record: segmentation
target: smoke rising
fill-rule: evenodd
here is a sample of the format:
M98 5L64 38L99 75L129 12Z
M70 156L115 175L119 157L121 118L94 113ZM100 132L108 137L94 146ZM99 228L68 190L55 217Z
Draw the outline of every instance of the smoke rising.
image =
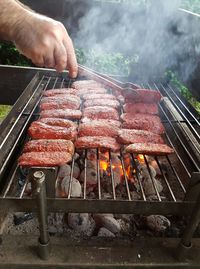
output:
M180 4L180 0L157 0L141 1L133 0L121 3L113 3L93 1L87 1L87 6L82 17L78 20L78 30L72 32L72 38L76 47L88 48L93 49L99 54L107 52L120 52L126 55L132 56L136 53L139 57L139 63L132 66L131 78L138 80L147 81L163 76L165 70L173 68L178 71L183 81L186 81L195 70L198 61L194 57L194 51L197 52L200 50L200 45L195 45L197 29L188 22L188 17L178 10ZM78 14L84 6L77 5L75 11ZM141 2L146 2L145 6Z

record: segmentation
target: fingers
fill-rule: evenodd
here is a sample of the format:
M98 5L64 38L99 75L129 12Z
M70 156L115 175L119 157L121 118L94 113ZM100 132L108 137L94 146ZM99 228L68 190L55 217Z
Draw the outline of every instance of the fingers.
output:
M77 77L78 70L78 66L75 53L73 45L71 39L69 37L64 39L63 43L67 52L67 69L68 67L70 77L75 78Z
M53 50L51 51L49 51L44 57L44 66L49 68L53 68L55 67L55 63L54 54Z
M54 50L54 54L55 68L58 72L61 72L66 69L67 65L67 53L65 48L63 44L61 42L60 46L56 46Z

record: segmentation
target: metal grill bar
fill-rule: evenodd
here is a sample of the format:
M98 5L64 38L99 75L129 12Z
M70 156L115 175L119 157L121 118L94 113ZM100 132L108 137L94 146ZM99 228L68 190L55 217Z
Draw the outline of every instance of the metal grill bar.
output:
M115 184L115 181L113 172L112 163L112 159L110 149L109 151L109 161L110 165L111 177L112 190L113 194L113 199L116 200Z
M68 197L66 198L70 199L72 190L72 181L73 177L74 165L75 161L74 160L74 155L72 161L70 176L70 179L68 191Z
M99 149L96 150L97 154L97 176L98 190L98 198L101 199L101 189L100 174L100 166L99 153Z
M182 183L180 178L178 174L171 163L171 162L168 156L166 154L166 157L168 161L168 163L169 163L171 168L177 179L184 193L186 193L186 190Z
M171 188L167 178L164 172L163 171L159 161L157 157L155 157L155 159L162 175L167 186L171 196L174 202L175 201L176 203L176 199Z
M198 172L199 170L200 172L200 167L199 169L198 165L188 150L185 145L181 138L177 132L174 127L171 123L168 116L167 115L164 111L164 110L160 104L159 106L161 109L163 113L168 120L168 122L172 128L174 132L176 135L176 136L184 149L189 157L190 157L191 160L195 166ZM173 148L175 148L174 145Z
M130 192L129 188L128 181L125 168L124 163L122 155L120 159L121 159L121 160L123 172L124 177L125 181L126 188L128 199L130 202L131 200Z
M165 93L176 108L183 117L188 125L189 125L191 129L195 134L197 137L197 139L200 139L200 136L191 123L187 118L173 99L166 90L161 83L161 86ZM186 135L187 137L187 133L186 131L180 123L181 123L178 119L177 122L183 131ZM193 145L198 152L199 154L200 152L200 151L198 147L196 147L195 142ZM199 123L195 117L193 116L196 120L196 122L199 126ZM191 112L190 114L192 115ZM187 110L188 112L188 109Z
M176 154L176 155L183 166L185 170L189 177L191 177L191 174L188 170L182 159L175 148L174 148L173 144L171 140L167 134L165 134L166 137L170 145L173 147ZM179 176L178 178L180 179Z
M179 97L175 92L171 86L169 85L168 84L168 88L170 88L170 89L181 104L186 110L189 115L193 118L195 123L199 126L200 126L200 124L198 120L196 118L190 111L187 107L182 101ZM160 84L165 92L170 98L173 103L173 104L177 106L177 105L174 101L169 95L163 85L164 84ZM179 111L188 123L190 123L190 122L182 112L180 109ZM197 133L198 138L200 138L200 135ZM196 130L194 130L195 132L196 134ZM191 126L192 128L194 127L192 126ZM155 83L154 84L155 86Z
M87 148L85 151L84 166L84 177L83 192L83 199L86 199L86 193L87 179Z
M144 155L145 164L146 164L150 177L154 188L159 201L161 201L161 198L156 185L155 180L152 175L152 173L147 160L146 156Z
M139 190L137 191L141 193L141 200L134 200L131 195L129 184L130 179L126 172L124 155L122 153L119 158L120 159L123 172L124 180L124 184L127 197L124 199L117 197L115 186L116 182L115 174L113 168L114 160L111 152L109 151L108 166L110 170L110 182L112 190L112 198L106 199L102 197L103 189L100 166L100 162L101 160L100 155L101 153L99 149L96 149L96 156L97 186L97 199L87 199L87 178L88 154L87 148L82 156L84 156L84 180L82 185L83 192L83 196L80 198L74 198L71 196L72 188L72 181L75 162L74 157L71 164L70 180L67 197L55 198L55 204L54 206L58 208L57 202L63 203L68 200L69 204L74 202L76 204L81 208L81 203L85 203L84 205L90 202L95 204L97 201L99 208L103 208L100 203L108 202L113 202L112 211L115 212L114 207L119 203L127 202L126 203L124 208L124 212L126 212L126 208L130 202L134 205L137 203L141 203L140 206L145 208L147 203L151 204L152 202L148 201L148 197L146 196L141 178L141 175L135 158L133 154L130 155L130 159L132 172L136 175L136 179L138 183ZM28 182L25 183L18 197L8 197L8 194L11 188L12 184L15 184L15 180L17 183L16 173L17 175L17 165L9 181L6 186L5 190L3 194L0 198L16 199L16 201L26 200L27 201L32 201L32 199L28 199L24 193ZM163 181L164 181L167 187L167 191L169 192L170 196L169 200L172 200L174 204L178 204L179 199L176 197L176 193L174 189L174 185L172 185L170 180L162 169L161 165L161 161L156 157L154 158L161 173ZM43 79L48 80L44 87L44 91L48 88L52 88L59 87L63 88L66 84L70 87L72 80L62 78L54 77L49 77L43 76ZM144 156L145 164L152 182L152 185L155 190L158 201L156 201L157 205L162 204L161 208L166 201L161 199L161 195L159 193L153 177L151 173L150 164L146 156ZM187 192L180 178L179 174L173 166L169 157L165 156L166 159L176 179L175 183L180 186L181 191L184 193ZM174 131L173 123L178 123L181 121L171 120L168 118L162 106L159 106L165 117L164 121L170 125ZM183 167L189 177L192 175L189 170L179 154L175 148L177 160L179 160ZM166 133L166 138L167 138L171 146L174 146L168 135ZM27 125L34 112L32 110L27 121ZM193 158L189 155L187 150L185 150L191 161L194 165ZM39 100L34 108L36 108L40 100ZM88 213L92 207L89 206ZM106 208L105 211L109 211ZM41 79L40 83L42 83ZM188 120L182 121L184 122ZM175 132L176 135L176 129Z
M131 156L132 157L131 160L133 163L134 168L136 171L136 176L140 189L140 191L142 195L143 200L145 201L147 200L145 194L144 189L142 185L140 177L138 168L134 157L132 153Z

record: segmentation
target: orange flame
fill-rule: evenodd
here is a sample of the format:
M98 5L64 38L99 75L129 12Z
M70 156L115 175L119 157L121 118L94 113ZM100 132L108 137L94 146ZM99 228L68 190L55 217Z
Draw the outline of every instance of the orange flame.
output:
M137 155L137 159L140 163L144 163L145 162L144 155L143 154L139 154Z

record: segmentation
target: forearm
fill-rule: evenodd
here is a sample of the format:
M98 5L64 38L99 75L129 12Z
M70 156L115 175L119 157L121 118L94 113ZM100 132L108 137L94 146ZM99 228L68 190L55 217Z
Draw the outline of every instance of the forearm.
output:
M11 41L14 41L14 34L13 36L14 31L16 31L18 24L25 19L26 16L28 16L28 9L21 3L17 1L13 0L0 0L0 38L3 39Z

